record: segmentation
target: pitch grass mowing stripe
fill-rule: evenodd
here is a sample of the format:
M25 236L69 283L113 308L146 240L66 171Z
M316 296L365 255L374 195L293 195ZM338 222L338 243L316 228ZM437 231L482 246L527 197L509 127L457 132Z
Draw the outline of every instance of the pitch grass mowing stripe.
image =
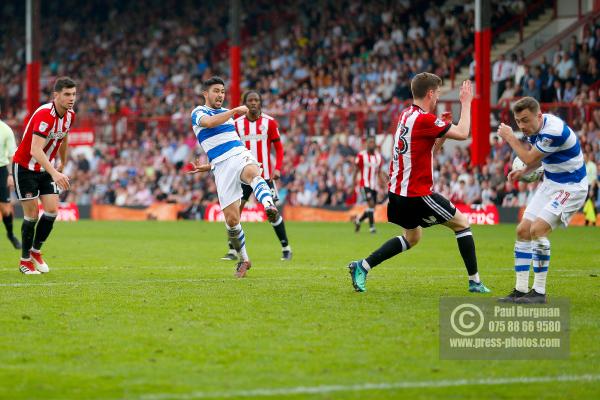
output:
M126 281L81 281L75 282L71 281L59 282L24 282L0 283L0 287L37 287L66 286L121 285L157 284L164 283L194 283L217 282L221 282L226 279L230 281L236 281L240 278L233 278L225 275L221 277L190 279L165 279L143 280L138 280L134 282ZM313 280L312 276L304 277L299 276L295 277L252 277L246 279L249 281L290 281ZM456 278L456 274L452 275L436 275L436 279L449 278ZM561 274L560 277L581 277L583 274ZM26 279L44 279L38 276L26 277ZM491 276L495 276L499 274L488 274ZM341 271L346 274L346 269ZM16 275L18 276L19 272L17 270Z
M476 385L483 386L511 384L524 384L566 382L595 382L600 381L600 375L590 374L583 375L565 375L553 376L519 377L490 378L474 379L402 382L382 383L369 383L354 385L327 385L308 387L303 386L284 388L269 388L221 392L195 392L179 394L150 394L141 396L140 400L187 400L212 398L264 397L287 396L309 394L325 394L335 392L346 392L380 390L411 389L424 388L422 389L468 386Z
M61 286L73 286L96 285L137 285L141 284L180 283L192 283L215 282L220 282L226 279L233 281L239 280L239 278L224 276L225 277L189 279L161 279L147 280L125 281L82 281L74 282L70 281L60 282L25 282L1 283L0 287L8 287ZM254 281L258 280L263 281L276 281L297 280L297 278L289 277L254 277L248 280Z

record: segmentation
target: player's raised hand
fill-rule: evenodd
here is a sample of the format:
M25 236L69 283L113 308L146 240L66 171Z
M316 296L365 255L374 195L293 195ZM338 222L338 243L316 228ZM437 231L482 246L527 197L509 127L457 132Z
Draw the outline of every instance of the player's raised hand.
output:
M243 105L235 108L233 110L234 113L240 115L245 115L249 111L247 106Z
M471 103L471 102L473 98L473 91L472 84L470 80L467 80L463 82L463 83L460 90L459 99L461 103Z
M498 128L497 134L504 140L506 141L510 137L514 135L511 127L503 123L501 123Z
M197 162L190 162L193 167L193 169L185 173L189 175L204 172L210 171L211 167L210 164L202 164L198 158Z

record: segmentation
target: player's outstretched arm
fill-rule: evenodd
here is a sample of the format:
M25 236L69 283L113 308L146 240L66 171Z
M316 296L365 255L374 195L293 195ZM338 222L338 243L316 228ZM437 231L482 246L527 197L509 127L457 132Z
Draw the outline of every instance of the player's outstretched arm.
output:
M460 91L459 99L461 103L461 109L460 118L457 125L452 125L444 137L457 140L466 140L469 136L471 121L471 105L473 97L473 91L471 82L467 80L463 82Z
M240 106L235 108L219 114L210 116L206 115L201 118L199 123L201 127L208 128L212 128L220 125L226 122L236 114L240 115L244 115L248 112L248 108L245 106Z

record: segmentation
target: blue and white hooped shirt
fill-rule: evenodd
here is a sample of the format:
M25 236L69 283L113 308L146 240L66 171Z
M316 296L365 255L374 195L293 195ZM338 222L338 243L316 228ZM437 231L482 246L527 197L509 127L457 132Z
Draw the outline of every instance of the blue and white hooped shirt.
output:
M246 148L240 140L235 128L233 119L231 118L221 125L211 128L201 127L200 122L204 116L213 116L228 111L226 108L214 109L207 106L198 106L191 112L192 127L199 143L208 156L209 161L212 165L238 154L242 153Z
M543 120L542 127L538 134L527 137L530 143L546 155L542 160L542 164L544 171L544 177L546 182L561 185L577 185L587 190L587 178L583 155L579 141L576 135L570 127L560 118L551 114L543 114Z

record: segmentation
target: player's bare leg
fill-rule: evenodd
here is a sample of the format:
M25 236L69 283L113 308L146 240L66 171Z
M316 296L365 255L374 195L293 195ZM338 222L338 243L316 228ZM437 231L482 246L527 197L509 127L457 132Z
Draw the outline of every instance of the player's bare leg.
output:
M469 281L469 291L476 293L489 293L490 291L480 280L478 270L475 246L470 226L465 215L458 210L457 209L454 217L442 224L454 231L460 253L468 273Z
M21 228L22 242L22 252L20 260L19 269L23 274L29 275L40 274L40 271L36 270L31 259L30 251L33 244L35 234L35 230L38 219L39 208L38 207L38 198L34 199L21 201L24 214L24 220Z
M274 223L278 220L279 213L274 203L269 186L261 176L260 169L257 164L250 164L243 168L240 178L243 182L251 186L257 200L264 206L269 222Z
M393 257L402 252L407 251L418 243L422 235L422 227L417 227L413 229L405 229L403 236L398 236L391 239L386 242L365 259L357 261L352 261L348 266L354 289L358 292L364 292L366 289L366 278L371 269L388 259Z
M13 227L13 211L12 207L10 203L0 203L0 212L2 215L2 219L7 233L7 237L15 249L21 249L21 244L18 239L14 236Z
M248 269L250 269L251 265L246 249L245 235L240 222L240 216L239 201L236 201L223 209L223 211L226 223L229 240L238 254L239 260L236 266L236 270L235 275L240 278L244 277Z

